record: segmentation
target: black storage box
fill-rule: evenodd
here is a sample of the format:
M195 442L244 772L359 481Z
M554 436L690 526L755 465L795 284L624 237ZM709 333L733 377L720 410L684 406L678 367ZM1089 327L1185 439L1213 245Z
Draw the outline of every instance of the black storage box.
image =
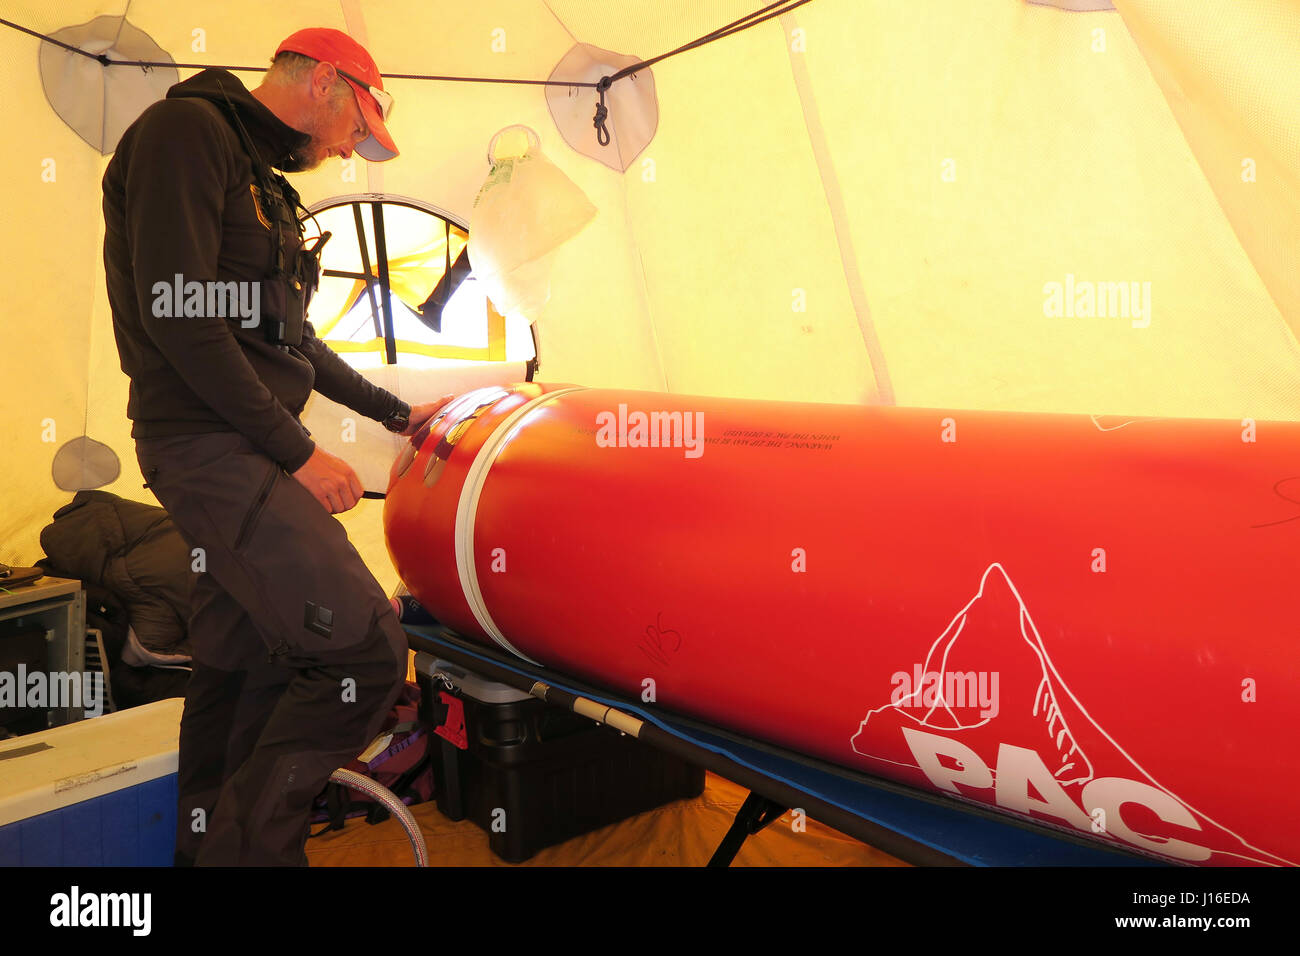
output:
M415 664L421 695L421 720L435 727L446 724L448 708L440 693L455 697L463 709L466 750L439 735L434 763L437 808L452 820L471 819L488 833L491 850L506 862L522 862L543 848L677 800L698 796L704 789L704 770L588 719L472 673L426 653L418 653Z

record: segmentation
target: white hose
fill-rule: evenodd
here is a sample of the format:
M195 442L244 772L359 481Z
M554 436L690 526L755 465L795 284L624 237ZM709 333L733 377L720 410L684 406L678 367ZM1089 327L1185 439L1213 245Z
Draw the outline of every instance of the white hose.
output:
M415 855L417 867L428 867L427 847L417 823L407 807L388 789L381 784L357 772L345 769L338 769L330 776L330 781L367 795L382 805L396 818L400 821L411 843Z

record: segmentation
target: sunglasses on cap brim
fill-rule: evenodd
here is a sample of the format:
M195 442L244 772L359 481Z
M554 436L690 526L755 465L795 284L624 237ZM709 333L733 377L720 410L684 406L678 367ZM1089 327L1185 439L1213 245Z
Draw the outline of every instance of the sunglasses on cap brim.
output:
M394 99L391 94L370 84L335 66L337 73L370 93L380 111L381 118L387 122L394 106Z

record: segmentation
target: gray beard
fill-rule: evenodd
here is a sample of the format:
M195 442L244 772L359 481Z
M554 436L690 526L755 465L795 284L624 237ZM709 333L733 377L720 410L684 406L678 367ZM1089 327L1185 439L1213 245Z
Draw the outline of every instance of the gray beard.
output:
M287 173L301 172L313 168L315 164L311 162L310 144L304 153L293 152L278 162L271 164L276 168Z

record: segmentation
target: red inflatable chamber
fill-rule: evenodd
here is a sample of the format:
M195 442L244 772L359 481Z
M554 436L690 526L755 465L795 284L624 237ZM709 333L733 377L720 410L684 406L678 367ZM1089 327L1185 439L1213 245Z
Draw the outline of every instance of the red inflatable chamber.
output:
M462 394L406 447L394 465L383 518L391 556L411 593L451 628L557 670L831 762L1181 863L1284 865L1300 861L1300 825L1295 814L1298 752L1297 554L1300 549L1300 424L1004 413L746 401L523 383Z

